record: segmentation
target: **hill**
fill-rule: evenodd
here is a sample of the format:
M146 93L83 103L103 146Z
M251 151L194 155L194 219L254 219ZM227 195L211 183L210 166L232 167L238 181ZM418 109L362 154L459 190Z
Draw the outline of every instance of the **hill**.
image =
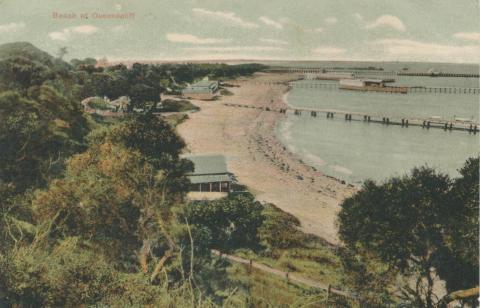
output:
M36 47L32 44L27 42L14 42L0 45L0 60L5 60L11 58L21 57L26 58L34 62L37 62L52 68L53 67L64 67L69 65L68 63L60 59L56 58L52 56L46 52Z

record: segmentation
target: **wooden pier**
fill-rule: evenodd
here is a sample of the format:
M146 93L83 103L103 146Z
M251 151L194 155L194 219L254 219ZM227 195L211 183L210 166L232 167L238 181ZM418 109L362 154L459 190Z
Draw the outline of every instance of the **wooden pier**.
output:
M437 94L465 94L480 95L480 88L473 88L451 87L408 87L407 93L430 93ZM315 82L305 83L287 82L289 83L281 82L257 81L242 81L242 84L246 82L258 85L267 85L271 86L280 85L286 85L292 88L314 89L339 90L339 84L332 82L328 83L324 82ZM390 93L394 94L398 92L392 91L385 91L384 93Z
M425 77L439 77L462 78L480 78L480 74L476 73L459 73L437 72L424 72L392 71L388 71L376 69L367 69L363 70L357 69L335 69L324 67L325 68L313 67L272 67L264 71L270 72L289 73L310 74L333 73L351 73L357 76L402 76Z
M429 72L425 73L400 72L396 74L399 76L406 76L427 77L442 77L461 78L480 78L480 74L475 74L455 73L434 73Z
M420 127L423 129L442 129L445 131L460 131L467 132L470 134L475 134L479 132L480 124L477 122L469 122L456 120L452 121L440 119L426 118L395 118L386 116L371 115L364 113L325 109L305 108L294 108L272 109L269 107L258 107L251 105L240 104L224 103L225 106L233 107L259 109L264 111L284 113L282 114L292 113L297 116L301 116L303 114L307 114L315 118L323 114L324 114L327 119L342 118L346 121L358 121L368 123L386 125L386 126L393 125L404 127L406 128L411 126Z

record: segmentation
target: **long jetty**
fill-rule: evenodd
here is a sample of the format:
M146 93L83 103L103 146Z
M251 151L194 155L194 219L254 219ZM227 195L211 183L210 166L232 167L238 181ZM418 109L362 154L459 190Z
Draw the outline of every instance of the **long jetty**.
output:
M409 86L408 89L408 93L422 93L455 94L471 94L476 95L480 94L480 88L449 87L427 87ZM280 85L286 85L294 88L315 89L326 89L335 90L339 89L339 84L332 82L328 83L324 82L297 83L293 82L286 83L284 82L262 81L242 81L247 82L254 84L271 85L269 86ZM386 92L381 93L390 93L395 94L396 92Z
M276 67L265 70L269 72L290 73L312 74L329 73L352 73L356 75L361 75L368 76L366 75L387 76L405 76L428 77L439 77L462 78L480 78L480 74L476 73L469 73L427 72L407 72L387 71L376 69L367 69L363 70L355 69L347 69L343 70L327 68L309 67Z
M416 87L407 87L409 93L430 93L459 94L480 94L480 88L474 88L452 87ZM298 83L290 83L289 86L296 88L306 88L317 89L321 88L326 89L338 89L339 85L336 83L306 83L302 84ZM384 93L397 93L393 91L389 92L385 91Z
M393 125L404 127L406 128L410 126L421 127L424 129L442 129L445 131L460 131L467 132L470 134L478 134L480 125L476 122L470 122L457 120L451 121L441 119L427 118L395 118L387 116L370 115L365 113L326 109L304 108L287 108L275 109L268 107L259 107L251 105L242 104L224 103L225 106L233 107L259 109L264 111L273 112L277 112L285 114L292 113L297 116L304 114L310 115L311 117L315 118L323 114L328 119L333 119L339 117L347 121L359 121L367 123L379 124L388 126Z

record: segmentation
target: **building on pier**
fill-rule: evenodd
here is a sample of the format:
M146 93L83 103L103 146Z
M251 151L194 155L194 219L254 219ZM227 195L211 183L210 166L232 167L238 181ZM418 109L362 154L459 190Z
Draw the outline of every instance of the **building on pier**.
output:
M386 82L388 82L391 80L375 79L341 79L339 82L339 88L341 89L361 91L373 91L380 92L403 93L408 93L408 87L398 87L386 86Z

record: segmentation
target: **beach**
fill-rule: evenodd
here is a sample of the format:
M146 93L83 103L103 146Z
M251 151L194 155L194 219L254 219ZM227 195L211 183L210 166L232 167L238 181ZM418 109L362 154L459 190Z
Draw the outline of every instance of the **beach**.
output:
M210 101L192 100L192 103L200 107L200 111L189 114L189 119L178 126L178 131L187 144L185 153L200 154L222 154L226 156L229 170L234 174L240 184L246 185L259 201L274 204L283 210L295 216L300 220L302 230L320 237L333 244L339 244L336 223L336 218L342 201L356 191L354 187L320 172L307 164L290 152L275 137L276 124L286 115L276 112L270 112L257 109L226 106L224 104L241 104L274 109L287 108L285 97L289 87L285 84L274 84L258 83L254 81L283 82L296 79L297 75L285 74L256 73L253 77L238 79L227 83L236 86L227 88L234 95L223 95L218 100Z

